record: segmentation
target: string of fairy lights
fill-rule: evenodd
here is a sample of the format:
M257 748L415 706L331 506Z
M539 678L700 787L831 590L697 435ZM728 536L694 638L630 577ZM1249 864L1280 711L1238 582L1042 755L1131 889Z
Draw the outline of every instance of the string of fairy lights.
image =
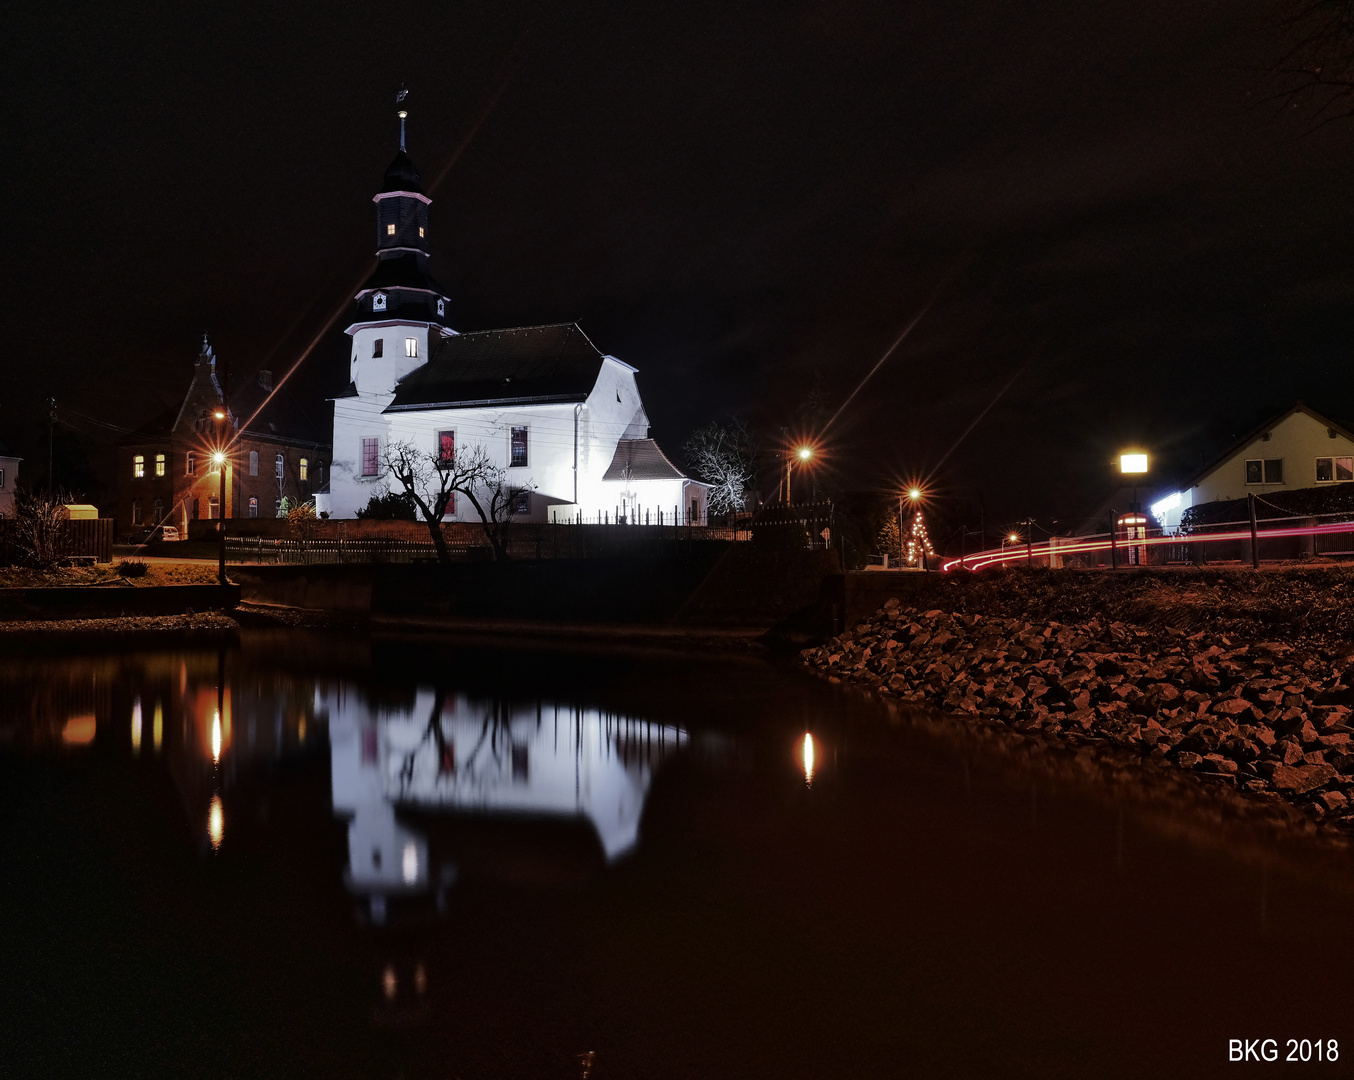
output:
M918 566L922 561L924 555L927 559L936 557L936 551L932 545L922 512L919 508L914 510L904 546L904 556L907 566Z

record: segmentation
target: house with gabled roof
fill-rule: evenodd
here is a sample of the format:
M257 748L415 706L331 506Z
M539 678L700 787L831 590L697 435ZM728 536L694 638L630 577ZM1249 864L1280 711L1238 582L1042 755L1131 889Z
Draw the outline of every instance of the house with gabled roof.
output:
M286 498L293 504L311 501L323 485L331 450L317 416L285 388L275 388L269 370L259 371L252 379L227 381L218 367L216 353L205 333L183 401L120 440L117 452L115 531L122 536L159 526L174 526L187 538L192 521L221 518L276 518ZM227 453L224 515L221 506L221 475L213 454L224 447ZM227 414L223 423L216 420L218 411Z
M355 296L355 316L346 331L352 339L348 386L333 399L333 463L328 490L316 505L335 519L352 518L390 484L382 459L391 440L409 444L431 455L446 456L481 446L508 477L514 518L529 521L705 521L707 486L684 475L652 442L634 367L598 349L574 322L461 333L450 325L451 298L430 273L429 199L403 145L387 170L376 202L378 266ZM475 511L463 499L449 506L446 521L478 520Z
M1177 489L1159 492L1150 506L1152 516L1166 529L1177 528L1186 509L1210 502L1245 498L1249 494L1260 496L1285 490L1319 488L1354 482L1354 433L1299 401L1253 429Z
M18 466L22 458L14 455L8 450L4 443L0 441L0 518L13 516L14 510L15 489L18 476Z

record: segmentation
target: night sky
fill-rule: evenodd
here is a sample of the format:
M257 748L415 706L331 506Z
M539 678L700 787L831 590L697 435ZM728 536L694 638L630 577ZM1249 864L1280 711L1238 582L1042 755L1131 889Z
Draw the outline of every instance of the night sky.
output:
M31 5L10 8L1 55L6 233L2 287L10 322L0 361L0 438L25 457L29 480L46 475L46 396L59 399L58 478L98 490L119 435L181 400L204 328L234 373L287 369L320 337L287 389L329 425L325 396L346 382L346 303L373 263L373 195L398 142L393 91L410 87L409 149L432 196L433 270L450 289L458 330L576 320L599 347L637 366L656 437L675 457L692 426L740 412L767 435L817 433L917 314L922 320L823 435L825 487L892 491L904 477L925 476L949 507L1068 523L1113 487L1112 455L1132 441L1155 453L1162 483L1297 398L1335 419L1354 418L1354 210L1350 197L1351 120L1316 126L1308 108L1264 103L1276 86L1266 69L1287 47L1280 2L1146 0L633 5L587 4Z

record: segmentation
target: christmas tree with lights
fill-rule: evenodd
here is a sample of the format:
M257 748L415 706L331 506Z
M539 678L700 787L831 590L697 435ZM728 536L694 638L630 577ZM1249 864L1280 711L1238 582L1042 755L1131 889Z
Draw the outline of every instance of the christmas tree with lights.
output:
M922 512L919 508L914 510L905 539L904 548L904 558L907 566L915 567L922 564L923 558L932 559L936 557L936 552L931 543Z

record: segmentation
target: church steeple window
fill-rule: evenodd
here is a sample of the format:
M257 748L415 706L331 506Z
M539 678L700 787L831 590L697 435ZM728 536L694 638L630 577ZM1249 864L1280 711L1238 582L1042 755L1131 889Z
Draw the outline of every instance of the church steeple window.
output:
M416 358L418 355L418 338L410 337L405 339L406 352L405 355L409 358Z
M383 356L383 338L376 338L373 343L372 358L379 358Z
M394 236L396 232L396 227L394 223L387 224L387 235Z
M425 226L419 226L418 233L420 238L425 238Z

